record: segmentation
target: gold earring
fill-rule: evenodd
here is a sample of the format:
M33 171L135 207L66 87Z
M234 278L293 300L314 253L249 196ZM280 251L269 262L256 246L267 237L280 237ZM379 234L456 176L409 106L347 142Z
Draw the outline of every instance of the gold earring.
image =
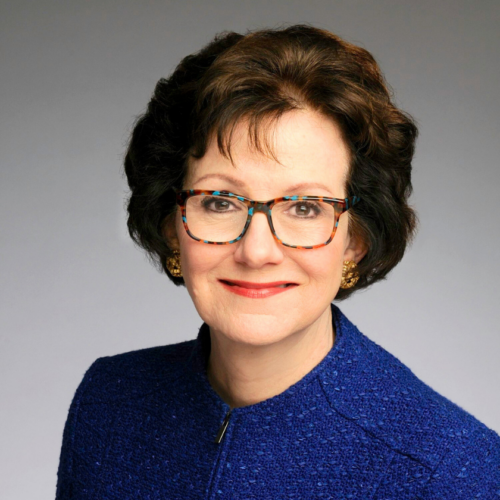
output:
M347 289L351 288L355 286L359 279L359 274L357 268L357 264L351 260L347 260L349 261L344 261L343 266L342 277L341 281L340 288Z
M181 265L180 258L180 252L177 250L173 250L172 255L168 257L166 261L166 265L168 269L172 276L177 277L182 277Z

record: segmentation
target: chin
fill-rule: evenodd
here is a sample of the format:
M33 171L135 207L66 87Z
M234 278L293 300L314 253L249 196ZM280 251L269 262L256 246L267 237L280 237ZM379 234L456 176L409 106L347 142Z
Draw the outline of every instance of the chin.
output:
M229 320L216 321L211 324L207 321L210 326L224 335L232 341L257 346L271 345L282 340L292 333L293 329L289 328L287 324L284 323L283 319L271 314L253 313L241 313L233 315Z

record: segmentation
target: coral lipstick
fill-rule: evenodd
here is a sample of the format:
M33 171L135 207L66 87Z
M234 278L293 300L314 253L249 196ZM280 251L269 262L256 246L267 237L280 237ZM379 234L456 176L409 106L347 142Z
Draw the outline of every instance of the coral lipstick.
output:
M266 298L286 291L296 287L297 284L284 281L265 283L257 283L235 280L228 280L222 279L218 280L225 289L235 294L251 298Z

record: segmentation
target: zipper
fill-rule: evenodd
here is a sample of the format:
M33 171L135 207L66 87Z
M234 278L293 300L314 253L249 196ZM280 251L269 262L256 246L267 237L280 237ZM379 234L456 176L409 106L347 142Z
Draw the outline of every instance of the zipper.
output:
M225 436L229 423L232 411L232 408L230 408L225 415L222 423L218 430L217 435L214 441L215 444L221 444L217 448L217 455L213 470L210 478L209 483L207 490L208 495L206 499L213 499L217 490L217 485L218 481L217 476L221 466L222 454L224 453L224 449L227 444L227 437L225 442L223 442L223 437Z
M233 408L229 409L225 416L223 421L219 429L216 437L214 442L217 444L220 444L226 432L229 422L232 410L232 409Z

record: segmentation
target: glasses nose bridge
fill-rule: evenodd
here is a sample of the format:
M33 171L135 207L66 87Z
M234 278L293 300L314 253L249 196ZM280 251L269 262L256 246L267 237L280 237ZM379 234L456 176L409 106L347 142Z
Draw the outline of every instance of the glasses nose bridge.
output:
M244 229L244 234L248 230L249 226L254 215L258 212L263 213L266 217L272 234L276 238L271 220L271 202L266 202L252 201L248 209L248 217L247 222Z
M265 215L269 217L271 209L270 207L270 203L268 202L264 202L254 201L249 209L249 216L251 217L257 212L261 212L265 214Z

